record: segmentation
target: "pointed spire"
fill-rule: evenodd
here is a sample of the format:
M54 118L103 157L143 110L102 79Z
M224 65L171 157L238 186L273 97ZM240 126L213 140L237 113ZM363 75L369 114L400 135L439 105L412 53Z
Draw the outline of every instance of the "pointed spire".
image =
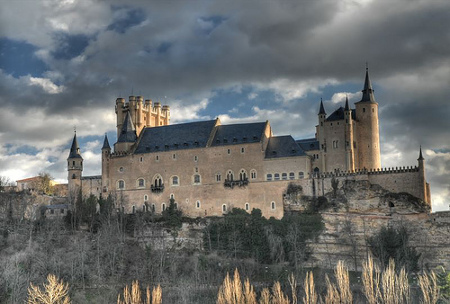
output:
M350 110L348 102L348 97L346 94L346 98L345 109L343 110L348 111Z
M71 148L68 159L69 158L82 158L80 152L79 146L77 141L76 132L75 130L75 132Z
M368 69L368 65L366 62L366 72L364 88L362 91L363 95L362 96L361 102L376 102L375 99L373 92L372 86L370 81Z
M424 160L423 156L422 155L422 150L420 145L419 159L418 157L418 159L419 161Z
M102 150L106 149L110 150L111 149L110 146L107 136L106 132L105 134L104 141L103 145Z
M119 137L117 142L135 142L137 138L135 128L132 121L130 114L130 112L128 111L124 120L122 127L121 133Z
M320 109L318 115L324 114L325 116L326 114L323 103L322 99L321 97Z

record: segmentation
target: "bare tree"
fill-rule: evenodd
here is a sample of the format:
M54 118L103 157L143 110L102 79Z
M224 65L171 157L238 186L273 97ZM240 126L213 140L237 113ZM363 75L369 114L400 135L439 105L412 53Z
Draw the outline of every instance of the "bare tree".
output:
M68 284L65 284L62 280L60 281L54 274L49 274L47 278L47 283L43 283L43 290L36 286L31 283L28 289L28 304L71 304L70 299L68 295Z

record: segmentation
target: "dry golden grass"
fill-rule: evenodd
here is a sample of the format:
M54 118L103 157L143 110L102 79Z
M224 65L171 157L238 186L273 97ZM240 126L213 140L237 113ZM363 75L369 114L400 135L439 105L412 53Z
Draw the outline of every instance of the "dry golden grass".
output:
M436 274L432 271L429 275L425 273L423 275L419 275L419 284L422 294L423 299L420 303L427 304L434 304L438 302L439 298L439 287L438 287Z
M60 281L54 274L49 274L47 278L47 283L43 283L43 290L36 286L31 283L28 289L28 295L27 304L69 304L71 303L70 299L68 295L68 284L65 284L62 280Z
M117 304L162 304L162 290L160 285L153 288L152 292L150 292L150 288L148 285L146 289L145 299L142 298L141 288L140 290L139 282L137 280L132 282L131 289L126 285L124 288L123 295L119 294L117 300Z
M303 298L303 304L313 304L317 303L318 299L318 295L316 293L313 274L312 272L307 272L304 283L304 288L305 294Z
M243 286L237 268L232 279L228 273L227 274L221 286L220 285L216 303L219 304L256 304L258 303L256 294L253 287L248 279L246 279ZM259 303L262 304L290 304L289 298L284 293L279 282L275 282L272 288L272 292L267 288L263 289L260 296ZM291 283L295 284L295 280Z

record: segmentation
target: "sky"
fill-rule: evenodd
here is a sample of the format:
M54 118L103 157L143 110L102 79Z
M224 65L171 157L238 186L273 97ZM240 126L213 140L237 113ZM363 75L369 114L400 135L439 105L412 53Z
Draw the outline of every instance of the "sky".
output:
M433 211L448 210L450 201L450 0L353 0L277 1L273 0L177 1L19 0L0 0L0 174L13 181L47 172L60 182L67 180L66 162L75 127L84 161L84 175L99 175L101 171L101 148L105 132L111 144L115 142L115 98L136 95L170 105L172 124L218 118L225 124L269 120L275 135L291 135L297 139L313 137L321 97L328 115L343 104L347 95L351 105L360 100L367 61L376 99L379 104L380 136L383 167L416 166L420 145L426 162L427 178L431 186Z

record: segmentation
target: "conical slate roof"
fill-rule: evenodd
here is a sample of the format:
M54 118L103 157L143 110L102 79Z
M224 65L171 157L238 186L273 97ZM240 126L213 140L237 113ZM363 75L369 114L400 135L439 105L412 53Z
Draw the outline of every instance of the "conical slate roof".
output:
M82 158L80 152L79 146L77 140L76 134L74 134L74 136L70 152L68 158Z
M375 100L374 93L373 95L374 89L373 91L369 76L368 68L366 68L366 72L364 88L362 91L363 94L360 102L376 102Z
M117 142L135 142L137 138L135 128L133 124L131 119L130 112L127 112L122 128L122 129Z
M349 111L350 110L348 102L348 96L346 96L346 101L344 110L347 111Z
M106 133L105 136L103 145L102 150L107 149L111 149L110 146Z
M323 103L322 99L321 97L320 109L318 115L325 114L326 116L326 114Z
M420 145L419 159L418 157L419 162L420 160L424 160L422 153L422 150Z

